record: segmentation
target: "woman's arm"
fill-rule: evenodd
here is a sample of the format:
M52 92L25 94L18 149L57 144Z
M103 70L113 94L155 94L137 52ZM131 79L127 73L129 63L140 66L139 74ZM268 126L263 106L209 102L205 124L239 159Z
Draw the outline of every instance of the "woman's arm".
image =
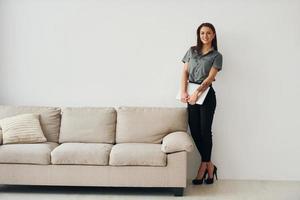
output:
M198 95L199 95L208 88L210 84L214 81L215 81L215 78L218 72L218 71L219 70L214 67L213 66L210 70L208 77L207 77L197 89Z
M187 101L189 97L187 92L187 88L188 74L188 63L185 63L183 67L181 82L181 100L183 103L187 103Z
M202 92L206 90L209 86L215 79L216 75L218 71L219 70L213 67L210 70L208 77L203 81L201 85L197 88L189 98L188 102L193 105L194 104L195 104L198 98L202 93Z

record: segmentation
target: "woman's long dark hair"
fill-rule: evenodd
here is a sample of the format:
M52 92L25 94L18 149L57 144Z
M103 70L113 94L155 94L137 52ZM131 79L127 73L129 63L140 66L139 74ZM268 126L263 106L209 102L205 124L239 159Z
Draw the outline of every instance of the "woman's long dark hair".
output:
M197 46L195 46L191 47L199 53L199 54L201 53L203 44L200 38L200 31L202 27L207 27L211 29L215 35L214 39L212 41L212 48L213 46L214 50L218 50L217 45L217 35L215 29L215 27L210 23L202 23L198 28L196 33L197 35Z

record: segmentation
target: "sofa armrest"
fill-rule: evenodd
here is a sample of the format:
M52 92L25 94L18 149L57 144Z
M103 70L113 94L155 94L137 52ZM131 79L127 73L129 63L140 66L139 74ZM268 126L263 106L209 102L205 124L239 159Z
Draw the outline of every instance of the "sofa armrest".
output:
M178 132L173 132L167 135L163 138L162 143L161 150L166 153L171 153L181 151L185 151L189 152L193 151L194 145L191 138L188 134L188 133L180 131L176 131Z

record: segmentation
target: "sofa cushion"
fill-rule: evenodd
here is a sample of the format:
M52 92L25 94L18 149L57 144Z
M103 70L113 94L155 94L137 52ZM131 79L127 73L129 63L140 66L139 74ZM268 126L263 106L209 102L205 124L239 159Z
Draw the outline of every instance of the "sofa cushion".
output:
M0 148L0 163L7 163L26 164L42 164L46 165L50 164L50 154L53 149L58 145L57 143L47 142L48 143L27 144L9 144L1 145Z
M133 165L154 166L166 166L166 154L161 151L161 144L138 143L137 143L120 143L122 144L118 144L114 145L112 149L110 154L109 165L114 165L118 166L123 165Z
M2 130L3 140L3 144L24 143L35 143L46 142L46 139L41 128L38 114L23 114L12 117L5 118L1 120L0 121L0 125Z
M47 139L47 141L54 142L58 142L58 138L60 125L60 112L61 112L59 108L51 107L43 107L35 106L37 107L23 106L10 106L0 105L0 119L17 115L22 114L31 113L40 114L40 123L44 134Z
M64 143L55 148L51 153L51 160L52 164L70 164L91 165L108 165L108 161L110 152L113 145L111 144L106 144L76 143Z
M186 108L176 108L142 107L121 107L117 109L117 117L116 140L117 143L136 143L140 142L145 143L161 143L163 137L169 133L177 131L187 131L187 112Z
M60 143L68 142L72 142L76 143L76 142L99 143L114 143L115 140L116 112L114 108L64 108L62 112L62 119L59 140Z

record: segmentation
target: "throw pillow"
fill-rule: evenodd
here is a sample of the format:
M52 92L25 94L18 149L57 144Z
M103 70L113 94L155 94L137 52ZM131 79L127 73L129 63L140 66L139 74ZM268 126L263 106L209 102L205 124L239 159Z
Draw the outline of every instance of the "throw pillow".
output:
M29 143L38 143L45 142L47 141L42 131L39 119L39 115L37 114L23 114L12 117L5 118L1 120L0 121L0 126L2 130L3 140L3 144Z

